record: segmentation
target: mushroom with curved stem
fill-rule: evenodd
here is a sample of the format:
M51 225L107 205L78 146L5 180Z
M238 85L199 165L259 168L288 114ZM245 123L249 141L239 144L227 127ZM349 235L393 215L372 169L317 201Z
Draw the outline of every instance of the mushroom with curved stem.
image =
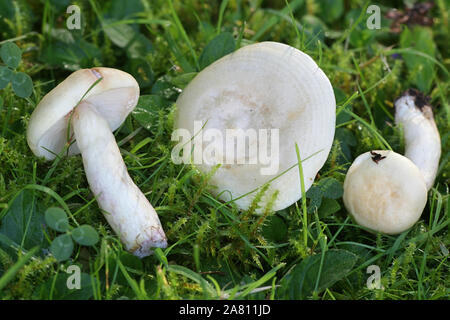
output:
M112 132L120 126L137 103L139 96L139 87L135 79L129 74L119 70L108 68L81 69L73 73L44 97L33 112L27 131L27 138L29 146L36 155L51 160L67 145L67 128L71 128L70 136L74 135L75 139L69 149L69 154L76 154L81 152L88 182L106 219L114 231L118 234L126 249L141 258L150 255L153 247L167 247L167 240L156 212L145 196L130 178ZM90 89L90 85L102 78L99 83Z
M433 184L436 176L441 150L440 137L434 119L432 110L427 100L419 91L409 89L395 103L395 117L397 124L402 125L405 133L405 157L393 151L377 150L364 153L356 158L349 169L345 178L343 199L346 208L357 223L371 230L388 234L398 234L412 227L419 220L427 201L427 192Z
M334 92L328 78L311 57L295 48L281 43L271 42L262 42L245 46L213 63L200 72L183 91L177 101L177 114L175 120L175 130L187 130L190 135L187 140L193 137L194 163L201 172L210 172L217 164L221 165L208 182L218 188L213 191L224 201L233 201L240 209L245 210L251 206L255 194L250 194L270 181L270 186L259 202L260 208L264 208L271 200L272 196L277 190L281 191L273 204L272 209L276 211L287 207L301 198L299 170L291 170L298 162L295 146L296 142L304 159L309 158L302 162L306 191L312 184L316 175L327 159L334 138L336 113ZM182 150L189 153L191 149L187 143L187 148ZM227 138L236 134L231 142Z

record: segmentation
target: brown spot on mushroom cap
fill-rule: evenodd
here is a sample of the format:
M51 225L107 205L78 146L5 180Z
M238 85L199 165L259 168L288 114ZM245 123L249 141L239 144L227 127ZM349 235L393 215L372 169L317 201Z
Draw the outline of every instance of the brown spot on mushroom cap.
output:
M102 77L101 72L97 69L94 68L90 69L90 70L98 80L99 79Z
M382 155L373 151L370 151L371 156L372 154L372 159L377 165L378 163L378 162L386 158L386 156L382 156Z
M289 112L288 115L288 120L291 121L292 121L300 117L302 114L304 108L300 108L300 106L297 110Z

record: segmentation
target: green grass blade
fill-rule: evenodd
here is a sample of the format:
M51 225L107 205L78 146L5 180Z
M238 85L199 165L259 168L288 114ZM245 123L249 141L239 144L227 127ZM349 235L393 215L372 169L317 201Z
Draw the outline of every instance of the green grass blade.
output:
M33 256L37 251L40 247L34 247L27 253L23 256L10 268L6 271L0 279L0 291L12 280L19 271Z
M307 212L306 197L306 193L305 186L303 169L302 165L302 161L300 155L300 151L297 143L295 143L295 147L297 156L299 172L300 180L302 207L303 216L302 220L303 226L303 238L305 250L307 247L308 231Z

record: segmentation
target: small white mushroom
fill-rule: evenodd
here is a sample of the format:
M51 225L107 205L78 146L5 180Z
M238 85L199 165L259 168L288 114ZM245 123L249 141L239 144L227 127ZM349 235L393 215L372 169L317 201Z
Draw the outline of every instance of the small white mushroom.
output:
M345 206L351 215L358 224L372 230L388 234L400 233L409 228L419 219L427 200L427 191L424 179L419 170L410 159L392 151L376 150L359 155L354 161L348 171L345 179L343 199Z
M349 169L345 178L343 199L346 208L357 223L371 230L389 234L398 234L410 228L419 220L427 201L427 192L433 185L437 170L441 151L440 137L434 121L432 110L423 95L415 90L407 90L395 103L396 113L395 117L397 124L402 125L405 133L405 157L392 151L378 150L364 153L356 158Z
M203 172L209 172L217 163L222 165L209 180L210 184L217 187L212 191L224 201L235 200L235 204L241 209L249 209L256 192L246 195L270 181L270 186L259 203L260 207L264 208L276 190L280 191L272 208L276 211L287 207L301 198L299 170L293 167L298 162L294 143L298 144L302 160L308 158L302 162L306 191L313 184L316 174L324 164L330 151L335 131L335 97L330 81L310 56L290 46L274 42L263 42L246 46L218 60L200 72L183 91L177 101L177 114L175 122L175 129L187 129L194 138L194 164ZM245 146L236 140L231 142L213 138L219 136L226 140L229 129L242 130ZM266 150L272 150L267 153L276 163L270 163L262 155ZM200 122L201 133L196 131L195 122ZM204 152L196 159L196 150L202 151L202 143ZM215 150L215 156L209 157L211 149ZM235 150L237 155L233 160L230 155ZM200 139L203 132L209 138Z
M27 132L28 145L35 154L50 160L62 151L67 142L67 131L69 127L69 119L73 119L69 136L74 135L76 140L69 149L69 154L81 153L86 174L90 187L97 199L99 206L103 211L106 219L114 231L118 234L126 249L141 258L151 254L151 247L167 247L167 241L159 219L154 209L145 196L130 178L112 132L119 127L136 105L139 97L139 87L135 79L129 74L119 70L107 68L77 70L46 95L37 106L31 117ZM91 86L100 78L103 79L89 91L75 109L74 108Z

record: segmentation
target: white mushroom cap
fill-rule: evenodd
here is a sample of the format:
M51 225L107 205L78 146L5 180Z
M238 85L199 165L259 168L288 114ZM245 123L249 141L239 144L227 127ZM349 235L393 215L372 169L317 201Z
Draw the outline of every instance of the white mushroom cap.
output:
M345 179L343 200L346 208L357 223L372 230L388 234L398 234L410 228L419 219L427 201L427 188L423 177L417 166L409 159L392 151L378 150L362 154L356 158L348 171Z
M127 73L116 69L101 67L89 69L84 69L74 72L47 94L40 102L31 116L27 131L27 141L34 154L40 157L44 157L48 160L54 159L56 155L63 149L67 141L68 120L73 109L95 81L102 77L103 79L88 92L83 100L90 103L101 116L106 119L112 131L119 127L136 105L139 97L139 86L135 79ZM80 153L75 142L69 149L69 154L77 154Z
M203 156L203 164L193 162L202 172L208 172L218 163L223 164L208 182L218 188L214 191L224 201L235 199L260 187L297 163L295 143L298 144L302 160L311 157L302 163L306 190L311 186L317 173L326 161L333 141L335 129L335 99L333 90L329 80L313 59L306 54L290 46L274 42L264 42L246 46L218 60L199 73L184 90L177 101L177 115L174 129L187 129L192 136L197 135L194 129L194 122L201 121L204 130L217 129L226 137L226 129L261 130L279 129L279 166L270 174L262 174L260 169L269 167L269 163L263 164L259 153L251 153L249 145L259 142L251 138L247 145L247 155L241 158L246 163L224 163L225 154L231 150L228 146L214 161ZM300 199L301 192L298 168L294 168L272 181L267 192L259 204L263 208L276 190L280 191L272 209L280 210ZM248 209L256 192L234 201L240 209ZM272 145L269 141L267 149ZM197 146L196 138L193 143ZM204 143L205 148L209 143Z

